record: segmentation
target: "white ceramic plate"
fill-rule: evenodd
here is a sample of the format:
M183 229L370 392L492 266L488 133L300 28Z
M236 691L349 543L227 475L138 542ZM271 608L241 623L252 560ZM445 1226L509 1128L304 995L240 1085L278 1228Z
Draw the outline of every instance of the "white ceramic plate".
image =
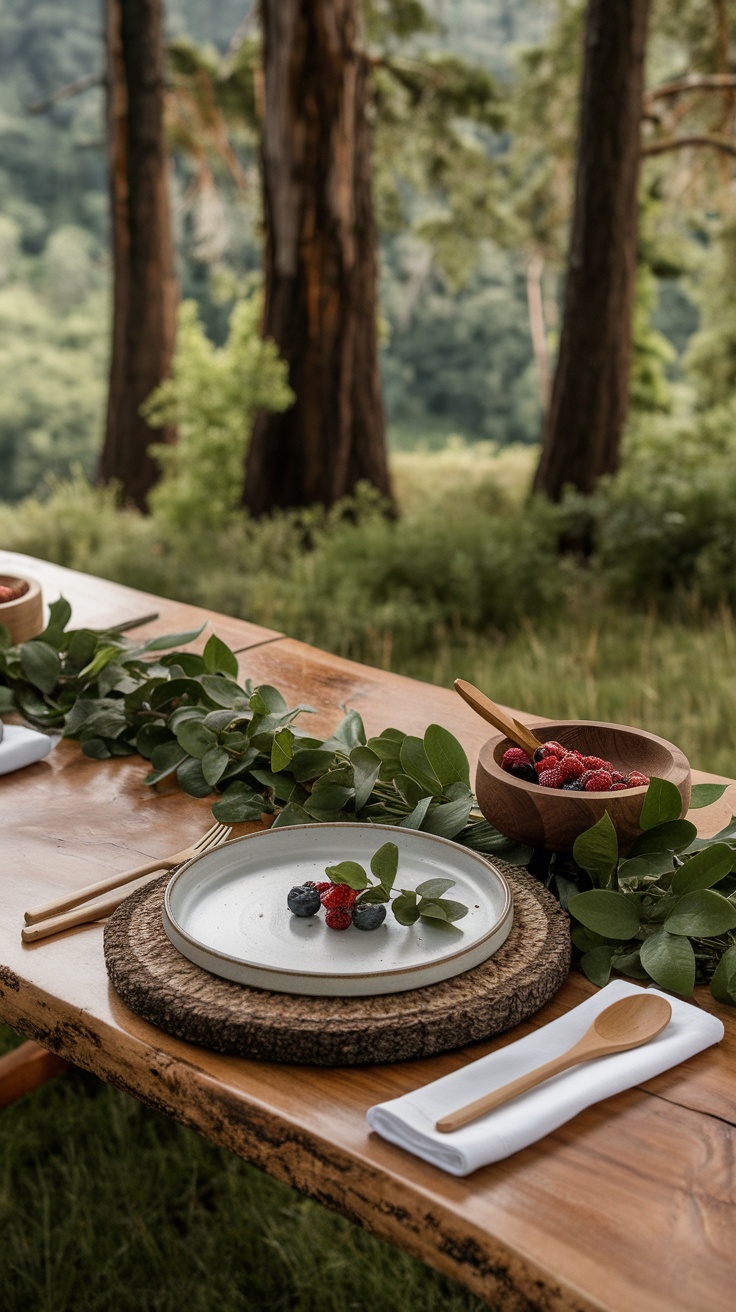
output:
M252 986L274 991L315 996L364 996L400 992L445 980L481 964L503 944L512 927L513 907L509 886L487 859L446 839L394 826L332 823L285 827L261 831L230 842L185 864L170 880L164 896L163 923L169 939L185 957L214 974ZM369 869L370 857L388 840L400 848L396 889L412 889L431 877L451 877L456 883L445 895L468 905L470 913L454 926L434 926L421 921L409 928L400 925L389 910L385 921L376 931L332 930L325 925L324 910L309 918L298 918L287 909L287 894L294 885L325 879L325 866L352 859Z

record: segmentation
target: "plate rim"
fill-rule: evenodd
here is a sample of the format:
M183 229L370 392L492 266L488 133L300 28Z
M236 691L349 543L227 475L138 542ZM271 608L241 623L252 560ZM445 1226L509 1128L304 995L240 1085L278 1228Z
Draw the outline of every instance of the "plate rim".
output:
M200 953L209 954L222 960L262 975L269 974L282 976L286 979L330 980L339 983L351 984L362 979L399 979L435 968L439 964L435 959L418 965L391 968L364 976L360 975L259 965L212 947L195 938L184 929L172 913L170 898L176 884L191 868L220 848L230 848L249 840L264 838L281 831L295 832L320 830L334 832L341 829L374 828L383 833L396 833L405 838L409 835L419 835L424 839L463 852L470 858L478 861L494 875L504 893L503 909L482 938L441 959L442 964L456 963L462 956L476 951L491 938L499 933L513 913L513 899L510 887L504 876L486 856L442 836L395 825L370 825L366 822L336 821L274 827L259 830L228 840L214 849L191 858L174 872L165 887L162 908L164 927L168 934L168 927Z

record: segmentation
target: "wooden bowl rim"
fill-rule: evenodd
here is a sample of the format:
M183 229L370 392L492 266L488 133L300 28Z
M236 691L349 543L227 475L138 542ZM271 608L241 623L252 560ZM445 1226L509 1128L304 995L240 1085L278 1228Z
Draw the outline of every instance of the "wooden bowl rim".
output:
M589 725L597 729L624 730L667 749L672 755L672 767L677 768L682 775L680 782L684 782L690 777L691 769L688 759L679 747L662 737L634 726L617 723L585 720L541 720L527 726L533 734L537 729L575 727ZM510 786L535 795L538 799L540 786L519 778L507 771L495 760L494 750L503 741L507 741L511 747L516 745L504 734L500 732L486 740L479 752L478 767L483 767L487 774ZM613 793L609 791L595 791L585 792L584 796L589 799L607 799L613 805L617 805L625 790L627 798L645 794L650 785L646 784ZM544 798L555 799L559 804L573 804L581 799L582 793L546 788L543 793ZM486 754L490 759L490 767L486 761ZM666 776L671 783L675 781Z
M0 611L8 608L17 607L28 603L40 594L41 590L40 584L34 579L23 575L0 573L0 584L7 585L14 583L23 582L29 585L28 591L20 597L4 602L0 602Z

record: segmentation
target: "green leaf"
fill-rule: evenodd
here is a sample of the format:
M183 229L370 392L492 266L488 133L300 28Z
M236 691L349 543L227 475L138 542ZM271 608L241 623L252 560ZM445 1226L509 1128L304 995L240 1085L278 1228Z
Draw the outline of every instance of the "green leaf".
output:
M736 944L725 951L714 973L710 983L711 992L718 1001L728 1004L736 1004Z
M322 775L335 763L335 752L319 749L300 749L296 743L292 771L294 777L297 781L302 782L314 779Z
M432 920L439 921L446 924L449 923L446 913L439 902L426 899L422 899L419 904L419 911L420 917L432 921Z
M380 885L375 885L361 893L357 901L364 903L386 903L390 901L390 893L387 889Z
M202 624L198 629L174 634L165 635L148 641L136 650L136 654L144 654L167 650L173 648L185 646L194 641L202 632L207 624Z
M451 879L441 878L432 878L417 886L416 891L420 896L430 898L440 898L444 892L454 885L455 881Z
M463 918L468 914L469 908L461 902L444 898L433 899L433 905L441 909L445 919L449 922L454 922ZM425 915L424 904L420 902L420 914Z
M671 781L652 776L643 803L640 820L640 828L645 831L669 821L677 820L682 816L683 804L679 791Z
M431 806L421 827L424 832L430 833L444 838L453 839L464 829L468 821L473 802L472 795L468 793L468 797Z
M226 644L213 633L208 639L203 652L203 658L206 669L213 674L229 675L237 681L238 671L238 664L237 657Z
M401 768L401 744L405 735L398 739L387 730L382 735L370 738L367 744L368 748L377 756L381 762L380 778L384 781L392 780Z
M703 937L716 936L736 927L736 906L727 899L712 889L701 888L683 895L665 921L665 925L669 933L676 935L686 935L690 937Z
M679 853L689 846L697 834L696 826L686 820L674 820L656 826L638 836L629 848L627 854L629 858L646 854L666 852Z
M288 711L288 705L282 694L275 687L268 685L261 685L255 689L249 700L250 708L255 715L267 715L274 714L279 715Z
M103 760L109 759L113 754L105 740L100 737L91 737L84 740L81 744L83 754L92 759Z
M10 688L3 686L0 689L0 713L8 712L14 709L15 703L14 694Z
M408 926L414 925L419 918L420 913L415 892L404 891L390 903L392 911L396 919L401 925Z
M607 810L598 822L579 836L573 845L573 856L578 865L587 871L596 883L603 884L607 883L616 869L618 858L618 842L616 832Z
M180 745L187 753L191 757L201 760L216 744L216 736L211 730L207 729L199 718L189 718L181 722L177 723L175 729L176 738Z
M70 603L62 596L49 604L49 618L47 626L39 636L39 640L51 645L58 651L62 643L64 631L71 618L72 610Z
M178 782L183 791L191 796L201 798L209 796L213 787L208 783L203 773L201 760L187 757L178 767L176 773Z
M735 859L733 850L727 844L715 844L687 858L683 866L678 869L674 876L671 887L674 893L682 894L699 889L709 888L716 884L730 872Z
M421 799L415 808L398 822L401 827L420 830L432 800L431 796Z
M432 771L444 787L458 780L470 787L470 767L465 751L454 735L445 728L437 724L430 724L425 732L423 742L426 758Z
M323 749L336 750L349 753L355 748L366 745L366 737L364 725L361 717L356 710L350 710L337 727L331 737L323 743Z
M304 809L303 807L295 803L289 802L277 815L273 823L272 828L311 823L309 824L317 823Z
M326 867L326 874L331 881L336 884L346 884L352 889L360 891L368 887L369 882L366 871L359 863L351 861L344 861L332 866Z
M251 718L248 699L243 689L235 682L223 676L215 674L202 675L199 681L203 692L209 700L217 706L237 710L239 717Z
M215 818L221 822L234 824L260 820L264 809L264 800L261 794L242 781L236 781L228 786L220 800L213 804L212 811Z
M277 773L287 768L291 762L293 754L293 735L287 727L274 734L271 752L271 771Z
M355 809L358 813L368 802L379 774L381 765L380 759L366 746L360 746L353 749L350 754L350 760L353 767L355 792Z
M692 946L686 937L670 934L666 928L662 927L645 940L640 949L640 957L642 965L654 982L661 987L685 996L691 995L694 987L696 962Z
M165 743L170 743L174 741L171 734L166 726L149 722L142 725L137 734L135 742L136 749L140 755L147 759L151 759L152 751L157 747Z
M54 689L61 673L61 663L58 653L48 644L37 639L22 643L19 647L21 666L26 679L36 688L49 695Z
M597 986L602 988L609 982L612 966L612 959L615 949L608 945L594 946L583 955L580 961L581 968L588 979Z
M230 761L228 753L220 747L216 746L208 751L202 759L202 772L205 779L213 788L221 778Z
M439 796L442 791L442 785L430 765L421 739L413 736L406 736L401 746L401 762L402 770L419 784L426 795Z
M720 799L726 791L728 784L702 783L693 786L691 795L690 806L690 810L703 808Z
M594 889L577 894L569 903L569 912L587 928L607 939L624 940L632 938L638 931L640 922L638 910L631 898L622 893L604 889Z
M152 770L146 777L144 783L152 785L171 775L186 758L186 754L177 741L163 743L153 748L151 755Z
M620 862L618 870L618 880L620 885L625 882L633 883L637 881L655 878L664 874L668 874L674 871L673 853L669 852L662 853L652 853L645 856L626 859Z
M398 867L399 853L397 845L389 841L383 845L376 851L371 859L370 865L372 873L379 881L384 890L391 891L396 877Z

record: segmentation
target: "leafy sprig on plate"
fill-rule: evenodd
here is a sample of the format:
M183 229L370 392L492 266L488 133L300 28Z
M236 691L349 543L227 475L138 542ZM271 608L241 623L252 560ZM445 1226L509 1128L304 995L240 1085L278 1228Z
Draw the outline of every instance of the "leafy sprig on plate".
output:
M370 868L376 882L372 883L364 867L357 862L348 860L326 868L327 877L335 884L345 884L359 894L356 903L390 903L393 914L401 925L411 926L421 918L436 924L450 924L463 918L468 912L467 905L442 896L455 884L454 880L443 878L430 879L417 886L416 890L402 889L392 900L391 896L398 870L399 850L395 843L387 842L371 857Z

